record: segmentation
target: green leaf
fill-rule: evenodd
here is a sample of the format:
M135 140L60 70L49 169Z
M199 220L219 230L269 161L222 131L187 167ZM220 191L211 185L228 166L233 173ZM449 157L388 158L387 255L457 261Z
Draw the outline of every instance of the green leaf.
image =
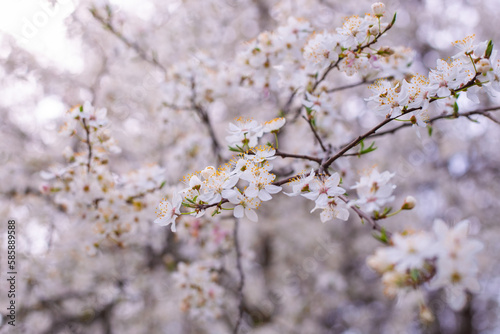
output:
M373 233L373 237L381 242L385 244L389 244L389 240L387 236L386 230L383 227L380 233L380 234Z
M311 124L315 129L316 127L316 122L314 117L313 116L310 120Z
M358 153L358 156L369 153L376 150L377 148L378 147L374 147L375 142L372 142L368 148L365 148L364 141L363 139L361 142L360 140L360 149Z
M485 58L489 59L492 53L493 47L492 39L491 41L490 39L488 42L487 48L485 52Z
M160 186L159 189L161 189L165 186L166 182L167 181L163 181Z
M453 114L456 118L458 115L459 108L457 103L456 100L453 106Z
M388 29L393 26L396 20L397 13L395 13L391 22L387 29Z
M467 117L468 120L474 123L479 123L479 121L474 119L470 117Z
M418 269L413 269L410 271L410 275L413 280L414 281L418 282L420 277L420 273Z
M228 146L228 149L231 151L240 153L244 153L243 147L242 149L240 146L236 145L236 149L235 147Z
M428 132L429 137L431 137L433 132L433 127L430 125L427 126Z

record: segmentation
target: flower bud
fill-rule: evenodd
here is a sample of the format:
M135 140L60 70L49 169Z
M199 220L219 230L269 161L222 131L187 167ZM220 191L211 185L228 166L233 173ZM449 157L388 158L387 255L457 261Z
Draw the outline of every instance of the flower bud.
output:
M421 306L420 304L420 310L419 314L421 322L427 325L433 323L435 319L435 318L431 310L427 306L422 304Z
M378 35L379 31L379 27L376 25L374 25L370 27L369 32L370 34L374 36Z
M407 196L404 203L403 204L401 208L403 210L410 210L414 208L416 204L416 199L412 196Z
M377 2L373 4L372 3L371 9L372 7L372 10L377 17L381 17L384 15L385 11L385 4L381 2Z

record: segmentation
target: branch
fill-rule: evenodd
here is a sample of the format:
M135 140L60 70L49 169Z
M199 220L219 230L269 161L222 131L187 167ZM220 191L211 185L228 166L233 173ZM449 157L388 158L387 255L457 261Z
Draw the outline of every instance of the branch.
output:
M316 130L313 124L312 123L311 119L307 119L307 118L303 116L303 117L308 123L310 127L310 128L314 135L316 139L320 145L323 151L326 152L327 150L327 149L323 143L323 142Z
M358 48L352 52L356 53L359 53L366 48L376 43L381 36L391 28L392 28L392 24L389 24L385 29L376 36L375 36L374 40L364 45L361 45L357 47ZM324 81L329 73L333 68L338 67L338 65L343 58L339 58L337 61L329 66L323 75L314 85L312 89L313 92L318 87L320 83Z
M167 72L166 68L161 64L158 61L154 56L148 56L145 50L144 50L135 43L131 41L120 33L112 24L109 15L107 19L100 15L95 7L90 9L90 11L93 17L102 24L114 35L130 48L136 51L139 56L145 61L157 67L162 70L165 75Z
M322 166L325 170L336 160L343 155L352 148L359 144L361 141L373 134L380 128L382 127L397 117L401 116L399 114L398 116L391 118L386 118L386 119L364 134L360 136L359 136L346 145L338 152L323 163Z
M490 111L495 111L500 110L500 106L495 106L497 107L493 107L467 112L461 113L457 113L453 115L442 115L434 117L427 121L427 124L431 124L438 120L443 119L453 119L461 117L469 117L473 115L481 115L493 121L498 124L500 123L489 114ZM373 133L367 137L370 138L381 136L394 133L403 128L409 127L414 124L408 123L403 124L388 130L377 133Z
M388 238L389 240L392 234L392 233L388 231L377 223L376 220L367 213L355 206L351 206L351 209L353 209L362 221L365 220L370 223L373 229L385 234ZM346 203L350 202L349 201L344 195L340 195L339 198Z
M196 94L196 82L194 76L191 79L191 85L192 95L190 101L192 105L188 110L190 109L195 111L207 129L212 143L212 149L216 157L218 163L222 162L222 158L220 154L220 145L218 141L213 128L211 124L210 118L206 109L196 102L197 95Z
M82 121L84 129L86 133L86 142L88 146L88 155L87 170L89 174L91 169L92 151L92 146L90 142L90 129L86 122L85 118L83 118Z
M233 333L237 334L243 317L244 309L244 299L243 290L245 278L241 262L241 251L238 239L238 232L239 220L235 218L235 223L233 232L233 236L235 247L236 254L237 268L240 277L240 281L238 287L239 311L238 319L235 325Z
M348 89L360 86L364 84L371 84L375 83L375 82L380 79L376 79L372 80L369 81L365 80L364 80L360 82L344 86L342 86L330 89L325 91L327 93L331 93Z
M286 153L276 150L276 151L275 155L284 158L293 158L307 160L313 161L319 163L317 164L321 164L322 160L319 158L314 157L306 155L301 155Z

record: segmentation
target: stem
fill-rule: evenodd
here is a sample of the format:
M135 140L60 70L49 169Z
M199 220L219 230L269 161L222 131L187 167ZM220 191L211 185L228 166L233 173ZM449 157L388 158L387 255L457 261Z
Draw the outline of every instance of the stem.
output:
M369 214L363 211L355 206L351 206L351 210L352 208L360 218L365 220L369 222L373 229L378 231L382 233L383 231L390 240L392 233L388 231L384 228L379 225ZM347 198L343 195L340 195L339 198L346 203L348 203L349 202Z
M243 317L244 309L244 299L243 290L245 278L241 262L241 252L239 243L238 238L238 234L239 220L235 218L235 223L233 232L233 236L235 247L236 254L237 268L240 277L240 281L238 287L239 310L239 314L232 334L237 334Z
M314 135L316 139L320 145L323 151L326 152L327 150L327 149L323 143L323 142L313 125L311 119L308 120L307 118L303 117L308 123L310 127L310 128Z
M380 80L378 79L368 81L364 80L360 82L344 86L342 86L326 90L327 93L331 93L339 91L360 86L364 84L371 84L375 83L376 80Z
M497 107L493 107L467 112L461 113L457 113L455 116L451 115L443 115L437 116L429 120L426 124L431 124L438 120L443 119L455 118L462 117L469 117L473 115L481 115L493 121L498 124L500 124L497 120L491 117L488 112L500 110L500 106L495 106ZM373 133L367 137L370 138L382 136L387 134L394 133L403 128L412 126L412 123L405 123L394 128L384 131L377 133Z
M90 142L90 129L86 122L86 119L83 118L82 121L84 129L86 133L86 142L88 146L88 155L87 170L90 174L91 167L92 153L92 146Z
M96 8L91 8L90 11L93 17L103 25L107 29L114 35L130 48L136 51L140 58L162 70L165 75L167 72L166 68L161 64L157 60L154 56L152 57L147 55L146 51L139 47L136 43L131 41L120 33L112 24L109 18L105 19L104 17L99 14Z
M284 158L292 158L308 160L316 162L319 164L323 161L319 158L314 157L305 155L292 154L283 152L276 150L276 151L275 155Z

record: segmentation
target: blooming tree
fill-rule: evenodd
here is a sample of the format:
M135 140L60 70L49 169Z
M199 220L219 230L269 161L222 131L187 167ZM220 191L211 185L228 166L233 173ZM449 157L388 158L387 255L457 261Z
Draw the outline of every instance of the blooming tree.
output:
M483 40L466 31L449 49L423 53L432 44L408 46L408 37L416 31L409 21L416 11L393 3L353 4L307 0L293 2L232 1L150 3L130 11L113 3L73 3L67 32L76 34L83 46L85 69L77 79L8 51L5 62L8 82L35 81L41 68L47 84L36 96L60 96L59 104L69 108L66 114L30 127L22 113L8 116L9 139L1 146L8 158L1 211L18 222L17 324L12 328L5 310L1 330L37 333L95 332L110 333L212 333L355 332L497 331L500 327L498 315L498 260L493 256L500 232L494 217L498 210L498 121L494 113L499 110L500 62L494 36ZM23 60L30 65L25 72L17 67ZM337 12L341 9L354 14L346 17ZM2 48L15 47L7 41Z

